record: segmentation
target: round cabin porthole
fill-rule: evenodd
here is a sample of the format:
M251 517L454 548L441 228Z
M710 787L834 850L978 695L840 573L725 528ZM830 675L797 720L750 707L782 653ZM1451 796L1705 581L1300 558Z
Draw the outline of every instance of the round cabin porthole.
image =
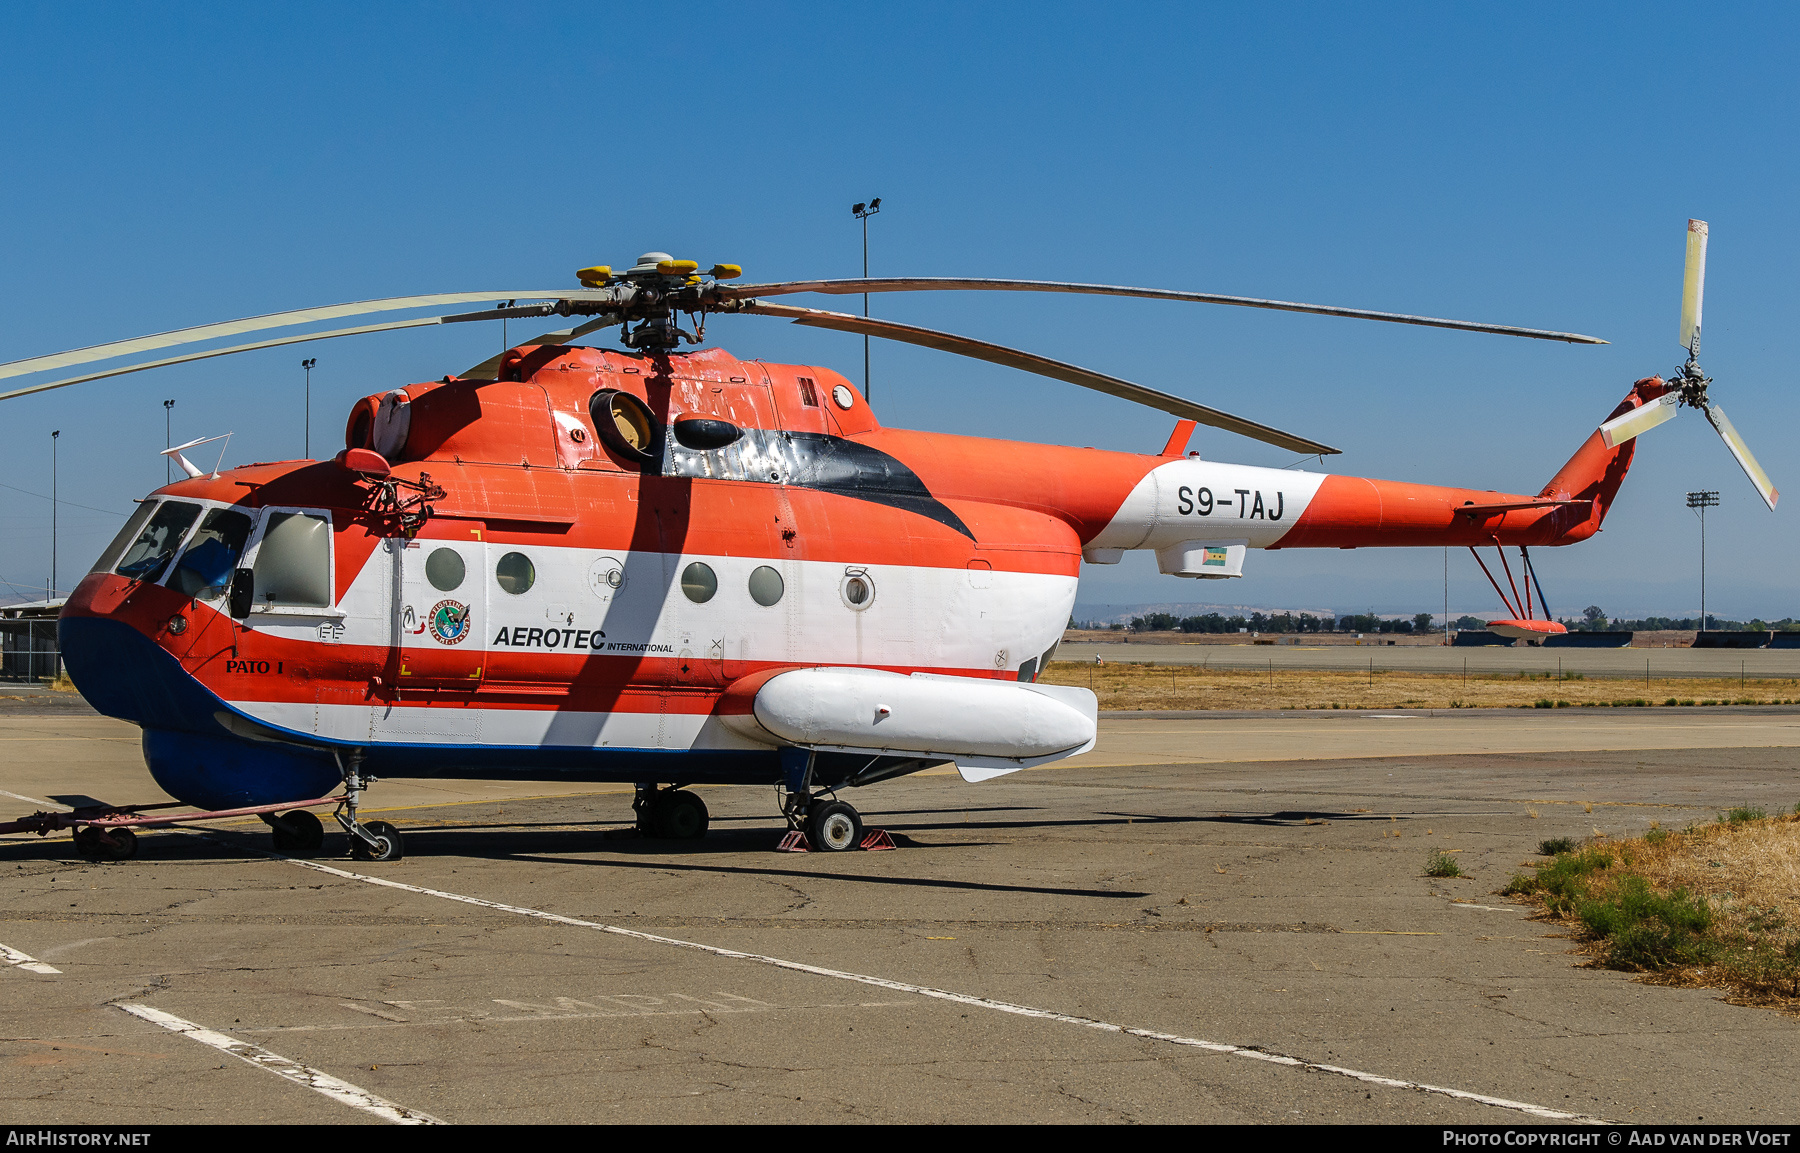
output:
M697 561L689 564L682 573L681 586L684 595L695 603L707 603L717 592L717 579L713 570L706 564Z
M858 569L851 569L846 571L840 590L843 601L851 610L862 611L872 603L875 593L874 583L866 571Z
M851 389L843 385L834 386L831 394L834 402L842 409L847 410L853 408L855 397Z
M780 601L784 593L784 582L782 576L775 568L768 566L759 566L750 574L748 586L751 597L758 604L765 607L773 606Z
M500 558L495 570L496 580L502 590L510 594L519 595L528 591L535 582L535 568L528 557L518 552L509 552Z
M632 394L615 389L602 389L590 397L589 408L590 416L602 440L618 454L638 463L649 463L655 459L656 420L645 402Z
M456 550L448 548L437 548L429 556L426 563L426 576L431 585L439 591L449 592L458 588L465 578L466 568L464 560Z

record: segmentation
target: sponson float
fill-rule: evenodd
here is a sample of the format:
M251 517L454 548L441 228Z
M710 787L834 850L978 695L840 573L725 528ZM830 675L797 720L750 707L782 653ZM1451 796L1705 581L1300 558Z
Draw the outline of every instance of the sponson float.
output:
M53 372L121 357L133 362L18 388L10 396L228 352L427 324L544 315L592 318L536 338L462 374L365 397L348 414L345 449L333 460L252 464L209 475L176 453L187 477L152 493L70 596L60 622L63 657L78 688L102 712L141 725L148 769L169 794L213 812L262 812L284 850L317 851L324 828L304 807L333 801L353 855L387 860L401 855L400 832L356 816L362 790L377 777L520 777L635 783L639 825L649 836L701 836L708 818L692 783L774 784L789 822L820 850L856 848L862 822L837 792L951 762L973 781L1070 756L1095 744L1094 695L1039 683L1073 609L1080 565L1153 549L1163 573L1194 578L1238 577L1250 548L1573 544L1598 530L1631 463L1635 437L1676 400L1707 406L1699 370L1639 381L1558 474L1534 494L1506 494L1199 461L1185 451L1196 422L1320 456L1329 446L1104 374L944 333L766 301L781 294L937 289L1082 292L1253 306L1588 343L1576 334L1214 295L1041 282L894 280L729 285L739 270L650 254L630 269L583 268L581 290L444 294L308 309L0 365L0 377ZM857 389L831 369L749 361L697 345L709 313L769 315L971 355L1149 404L1181 418L1160 453L1130 454L882 428ZM364 314L496 300L543 302L213 346L222 338ZM159 819L131 809L60 817L94 855L129 853L129 825ZM589 348L579 338L606 325L621 326L623 349ZM143 361L144 353L203 342L206 348Z

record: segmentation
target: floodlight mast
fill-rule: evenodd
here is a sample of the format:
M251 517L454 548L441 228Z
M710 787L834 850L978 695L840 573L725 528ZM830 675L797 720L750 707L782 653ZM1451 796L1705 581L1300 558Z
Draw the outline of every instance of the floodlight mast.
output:
M880 209L881 199L877 197L866 203L859 202L853 205L853 215L862 222L863 242L863 279L867 280L869 276L868 257L868 217L878 213ZM872 405L870 394L870 338L866 333L864 337L865 352L864 400ZM864 315L865 319L870 316L869 305L869 293L863 293Z
M57 481L57 443L60 437L60 429L51 432L52 448L52 534L50 595L47 600L53 600L58 583L57 562L57 546L58 512L59 507ZM60 668L56 671L60 674Z
M1700 616L1698 633L1707 631L1707 620L1705 606L1705 510L1710 507L1717 507L1720 503L1718 491L1705 490L1686 493L1687 507L1696 511L1700 520L1701 534L1700 567Z
M316 358L307 358L300 363L306 375L305 406L305 428L303 440L303 459L310 459L310 371L316 364Z

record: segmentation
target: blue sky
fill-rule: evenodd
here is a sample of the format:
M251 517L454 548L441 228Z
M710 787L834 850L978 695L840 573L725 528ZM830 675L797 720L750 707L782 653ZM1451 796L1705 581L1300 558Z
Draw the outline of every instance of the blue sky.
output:
M10 63L1 78L2 359L284 308L405 293L572 284L572 269L653 250L744 265L751 280L857 274L861 255L851 202L882 196L871 230L873 272L1073 279L1279 297L1590 332L1615 342L1605 349L1150 301L952 294L880 298L876 314L1020 346L1152 385L1345 447L1334 472L1535 492L1637 377L1674 369L1684 220L1711 221L1705 363L1721 400L1779 484L1800 492L1800 452L1787 423L1800 356L1794 12L1785 7L1305 5L683 5L658 15L623 5L388 5L7 7L0 15ZM6 401L0 476L0 580L41 589L49 562L49 442L59 428L60 573L83 572L137 496L162 481L162 400L173 397L176 439L233 431L227 464L300 454L301 357L313 356L314 455L335 451L347 406L362 394L464 368L499 349L499 332L471 328L291 347ZM1729 615L1800 616L1789 508L1770 515L1702 420L1691 413L1649 435L1603 534L1536 559L1557 612L1597 602L1616 614L1694 612L1698 534L1684 491L1718 488L1724 504L1709 520L1708 608ZM873 397L886 424L1154 451L1171 419L1108 397L927 350L876 347ZM1442 605L1441 551L1257 553L1229 590L1158 577L1149 556L1084 573L1083 602L1206 600L1413 613ZM860 370L860 340L753 318L720 318L711 334L735 354ZM1256 443L1204 431L1194 443L1208 457L1282 466L1292 458ZM1450 557L1452 611L1495 608L1467 553Z

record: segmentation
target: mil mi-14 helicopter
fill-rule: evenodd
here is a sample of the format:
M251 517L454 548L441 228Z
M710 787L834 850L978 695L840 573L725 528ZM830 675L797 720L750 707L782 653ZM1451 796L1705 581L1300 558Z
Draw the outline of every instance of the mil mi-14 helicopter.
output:
M357 859L400 858L401 833L356 811L376 777L507 777L635 784L637 824L648 836L701 837L709 814L690 784L773 784L795 841L828 852L864 845L861 817L837 792L951 762L971 782L1072 756L1094 746L1098 703L1090 691L1040 683L1072 611L1080 563L1116 564L1128 550L1153 549L1162 573L1195 578L1239 577L1247 549L1571 545L1598 531L1632 460L1634 437L1688 405L1702 409L1773 509L1776 492L1715 404L1697 362L1705 225L1694 222L1682 325L1688 363L1671 379L1641 379L1539 493L1520 495L1226 464L1185 451L1199 423L1313 456L1336 448L1147 387L1022 351L909 325L771 302L776 296L933 290L1066 292L1245 306L1597 345L1579 334L1213 294L1039 281L900 278L733 284L742 270L647 253L628 269L582 268L580 290L469 292L365 301L214 324L0 365L1 379L349 316L500 300L502 307L292 335L142 361L19 388L0 399L161 366L288 344L437 324L535 317L580 318L459 374L367 396L353 405L336 458L260 463L208 473L170 449L187 476L150 494L70 596L58 622L63 661L78 689L100 712L139 724L150 774L171 796L209 811L166 816L155 806L102 807L15 820L0 832L76 827L76 848L93 857L130 856L135 826L256 813L272 826L278 850L318 852L324 825L306 809L330 803ZM1179 418L1161 452L1139 455L881 427L854 385L829 368L765 363L698 346L712 314L759 315L968 355L1136 401ZM606 326L620 327L622 350L578 343Z

